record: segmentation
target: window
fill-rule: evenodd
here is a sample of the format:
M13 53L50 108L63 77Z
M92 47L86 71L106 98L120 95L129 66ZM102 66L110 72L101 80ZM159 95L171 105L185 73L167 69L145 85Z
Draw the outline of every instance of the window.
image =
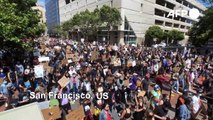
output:
M182 3L182 0L175 0L179 3Z
M181 17L181 21L184 22L186 21L186 18Z
M165 0L156 0L156 4L163 6L165 6Z
M183 3L183 5L187 7L189 4L188 2L184 0Z
M174 24L175 29L176 28L179 28L179 24Z
M167 26L171 27L172 25L172 23L168 22L167 23L166 21L165 26Z
M181 25L181 29L185 29L185 26L183 25Z
M166 7L170 9L174 9L175 5L168 2L167 3Z
M157 9L155 9L155 15L161 16L164 17L164 11Z
M167 18L172 19L172 16L167 17L169 13L167 11L165 14L166 19Z
M159 20L155 20L155 24L158 25L163 25L164 22Z
M68 4L70 3L70 0L65 0L65 3Z
M141 13L143 10L143 4L141 4Z

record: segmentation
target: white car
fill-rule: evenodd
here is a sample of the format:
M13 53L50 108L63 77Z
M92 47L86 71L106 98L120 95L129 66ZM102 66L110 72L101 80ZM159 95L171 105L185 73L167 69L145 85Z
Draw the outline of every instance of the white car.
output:
M155 44L151 46L155 48L162 47L166 47L166 43L161 42L160 44Z

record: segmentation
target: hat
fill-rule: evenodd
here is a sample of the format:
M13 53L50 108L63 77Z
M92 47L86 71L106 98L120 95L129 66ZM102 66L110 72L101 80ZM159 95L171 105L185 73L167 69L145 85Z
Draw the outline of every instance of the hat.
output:
M155 89L156 91L160 90L160 86L156 84L154 87L154 91Z
M135 76L139 75L137 73L133 73L134 77Z
M31 72L30 71L29 69L25 69L24 74L27 75Z

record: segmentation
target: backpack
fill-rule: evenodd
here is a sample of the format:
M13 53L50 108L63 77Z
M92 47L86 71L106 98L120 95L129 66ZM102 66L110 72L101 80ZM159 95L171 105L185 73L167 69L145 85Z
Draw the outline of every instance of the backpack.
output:
M94 111L94 115L97 116L100 114L101 110L99 108L95 108Z

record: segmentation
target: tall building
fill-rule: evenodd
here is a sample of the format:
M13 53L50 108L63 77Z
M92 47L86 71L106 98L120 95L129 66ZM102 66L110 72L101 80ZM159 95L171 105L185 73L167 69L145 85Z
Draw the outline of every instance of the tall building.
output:
M45 16L46 13L45 8L43 6L36 4L36 6L33 6L32 9L37 11L40 17L40 23L45 24L46 22L46 14ZM47 33L47 31L45 27L45 31L44 35L48 34Z
M140 43L145 40L145 33L147 29L151 26L156 25L160 26L163 30L167 31L169 30L176 29L180 31L187 37L188 30L194 22L198 21L198 19L193 19L189 17L189 15L184 16L172 17L167 17L167 16L171 10L190 10L191 8L195 8L199 10L201 16L206 8L201 4L195 0L59 0L59 8L60 24L68 20L74 16L77 12L84 11L87 9L92 11L96 8L100 8L104 5L108 5L108 6L117 8L120 11L122 19L122 25L118 26L118 31L113 32L112 36L110 36L113 41L119 43ZM101 34L103 35L98 35L99 40L106 38L106 34Z
M46 24L47 24L48 33L51 33L54 26L59 25L60 23L59 10L59 6L58 1L60 0L46 0L45 4L46 12L46 16L47 20Z

